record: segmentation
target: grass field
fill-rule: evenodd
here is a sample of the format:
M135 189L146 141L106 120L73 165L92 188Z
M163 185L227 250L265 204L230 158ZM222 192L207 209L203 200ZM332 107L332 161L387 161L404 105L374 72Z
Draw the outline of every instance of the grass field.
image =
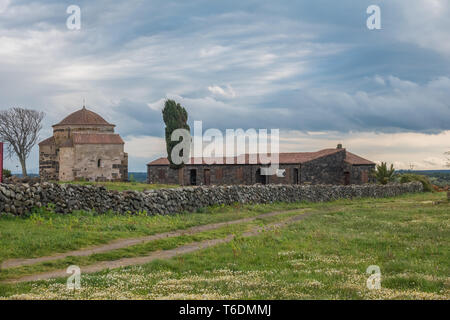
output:
M94 245L102 244L115 239L143 236L201 225L232 220L240 218L254 216L261 213L279 210L288 210L302 206L298 204L250 205L243 206L237 204L233 206L218 206L206 208L200 213L148 216L144 214L129 215L109 214L98 214L90 212L79 211L66 215L57 214L47 210L32 214L26 218L11 216L0 217L0 262L13 258L32 258L59 252L64 252Z
M223 238L230 234L236 235L232 241L194 252L142 265L82 275L82 289L76 292L67 290L64 279L13 284L0 283L0 297L10 299L22 298L33 299L173 299L400 299L450 299L450 293L450 208L444 193L426 193L383 199L364 199L312 204L305 203L218 207L208 208L199 213L170 216L143 216L97 215L81 212L63 216L45 212L26 218L0 217L0 260L36 257L105 243L114 239L135 237L212 223L250 217L266 212L294 209L304 209L313 214L284 228L267 230L254 237L242 237L243 232L254 226L282 220L294 214L290 212L274 217L237 224L195 234L163 239L100 254L83 257L70 257L60 260L2 270L0 274L0 281L77 264L81 267L97 262L144 255L159 250L166 250L197 241ZM368 290L366 268L371 265L379 265L381 272L381 290Z

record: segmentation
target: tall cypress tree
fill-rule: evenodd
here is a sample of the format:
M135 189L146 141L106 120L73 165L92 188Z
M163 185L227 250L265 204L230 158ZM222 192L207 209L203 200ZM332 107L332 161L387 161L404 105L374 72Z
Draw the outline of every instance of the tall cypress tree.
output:
M171 136L173 132L177 129L185 129L190 131L190 127L187 123L188 115L186 110L178 103L173 100L167 99L165 103L164 109L162 110L163 118L166 126L165 131L165 136L167 153L171 168L178 169L184 166L184 164L175 165L172 161L171 154L173 148L182 140L176 141L171 141Z

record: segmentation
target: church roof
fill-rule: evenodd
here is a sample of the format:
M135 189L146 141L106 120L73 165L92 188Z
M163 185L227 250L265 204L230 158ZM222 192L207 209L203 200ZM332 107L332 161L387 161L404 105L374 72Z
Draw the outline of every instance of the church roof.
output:
M37 145L41 146L46 145L51 145L55 144L55 141L53 136L50 137L38 143L40 144Z
M109 123L98 114L83 107L83 108L69 115L60 122L53 126L68 125L96 125L115 126Z
M347 151L346 153L346 157L345 161L350 164L355 165L375 165L375 163L359 156L354 154Z

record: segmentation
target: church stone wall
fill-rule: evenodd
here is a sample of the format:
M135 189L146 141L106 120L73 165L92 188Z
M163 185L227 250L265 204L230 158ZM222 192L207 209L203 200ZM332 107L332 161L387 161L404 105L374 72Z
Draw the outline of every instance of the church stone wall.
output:
M58 180L58 172L59 166L58 159L56 151L56 145L43 145L39 147L39 174L42 179L48 181L53 181Z
M59 126L54 126L53 131L53 135L55 139L56 145L59 146L65 142L72 137L72 133L89 133L93 134L98 133L114 133L114 127L110 126L98 125L99 126L91 125L57 125Z
M72 168L73 172L73 176L72 180L78 180L82 179L94 181L114 181L127 180L128 177L124 175L127 170L128 163L127 158L127 154L123 152L123 145L109 144L82 144L74 146L74 163ZM61 180L65 182L69 180Z
M75 159L75 155L74 148L70 147L64 147L59 149L59 180L62 181L73 181L75 177L74 176L74 171L73 171Z

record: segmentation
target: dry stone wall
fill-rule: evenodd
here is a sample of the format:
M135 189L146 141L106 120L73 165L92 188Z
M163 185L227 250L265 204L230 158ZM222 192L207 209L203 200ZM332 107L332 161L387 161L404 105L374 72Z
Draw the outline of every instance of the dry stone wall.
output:
M172 214L184 212L192 212L203 207L220 204L249 203L295 202L302 201L319 202L340 199L348 199L364 197L389 197L403 194L423 191L422 183L418 182L400 184L378 185L374 184L356 185L261 185L248 186L246 185L226 186L189 187L153 190L141 192L133 191L120 192L107 190L106 187L85 185L55 184L45 182L36 184L0 184L0 211L16 215L22 215L28 213L35 207L53 205L56 213L67 213L77 210L94 210L99 213L111 211L119 213L127 213L146 212L150 214Z

